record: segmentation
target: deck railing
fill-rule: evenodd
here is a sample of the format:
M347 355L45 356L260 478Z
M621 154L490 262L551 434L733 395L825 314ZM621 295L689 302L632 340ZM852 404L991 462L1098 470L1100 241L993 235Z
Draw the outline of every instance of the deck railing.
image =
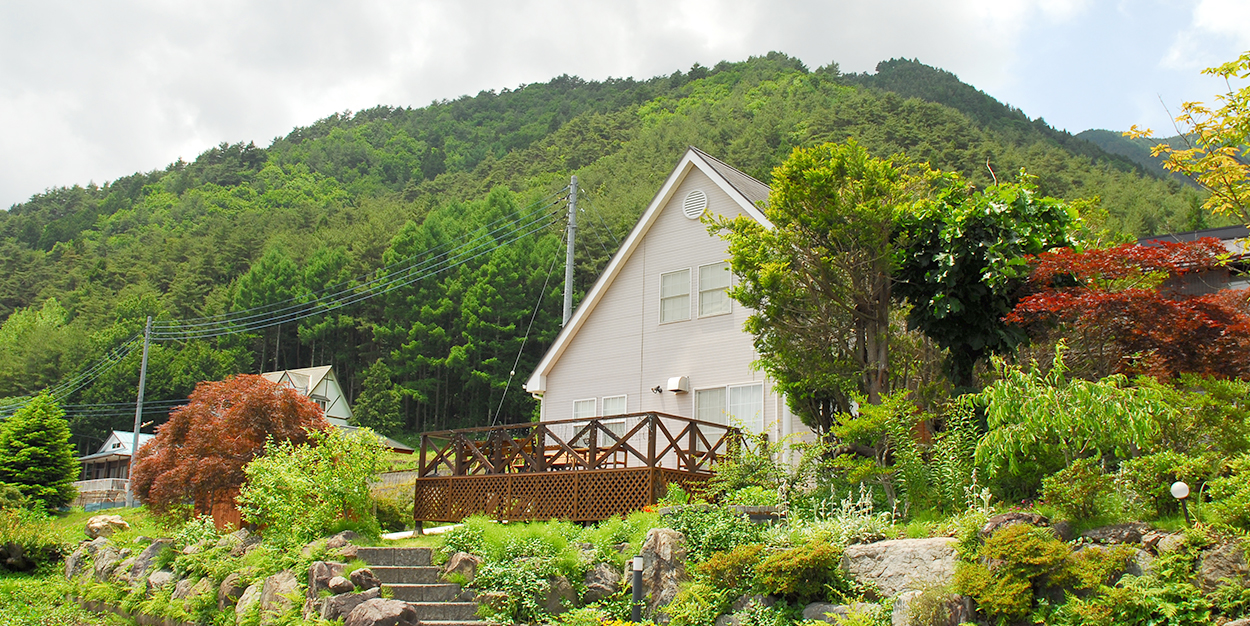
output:
M671 482L695 489L713 475L715 464L745 444L738 428L660 413L639 413L589 419L553 421L428 433L422 436L415 489L414 515L417 520L455 521L476 513L511 520L558 518L577 520L595 520L635 510L656 502Z

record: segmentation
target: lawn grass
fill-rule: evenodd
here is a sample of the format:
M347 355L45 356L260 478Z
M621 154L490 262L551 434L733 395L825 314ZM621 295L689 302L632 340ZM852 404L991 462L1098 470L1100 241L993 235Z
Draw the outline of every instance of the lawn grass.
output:
M65 600L70 587L58 569L48 569L29 574L0 574L0 626L122 626L133 623L113 614L91 613Z

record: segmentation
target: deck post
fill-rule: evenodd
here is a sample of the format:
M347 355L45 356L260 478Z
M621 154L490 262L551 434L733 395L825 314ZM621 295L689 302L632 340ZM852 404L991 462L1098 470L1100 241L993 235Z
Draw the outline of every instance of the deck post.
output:
M540 423L535 427L534 436L535 459L536 469L539 473L547 471L546 458L546 427Z

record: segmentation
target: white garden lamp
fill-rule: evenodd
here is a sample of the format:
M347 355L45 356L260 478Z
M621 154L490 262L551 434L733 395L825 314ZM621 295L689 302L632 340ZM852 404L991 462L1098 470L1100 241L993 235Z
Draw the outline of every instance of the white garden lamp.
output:
M1181 502L1182 508L1187 524L1191 523L1187 508L1187 499L1190 494L1190 488L1184 481L1175 481L1170 488L1170 492L1172 496Z

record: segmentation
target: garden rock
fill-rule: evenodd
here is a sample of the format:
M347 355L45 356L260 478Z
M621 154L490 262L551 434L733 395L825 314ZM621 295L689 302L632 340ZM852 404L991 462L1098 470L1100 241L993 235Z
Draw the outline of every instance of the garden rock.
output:
M1050 528L1055 537L1065 543L1073 540L1075 536L1075 530L1071 522L1067 521L1059 521L1051 525Z
M211 579L207 577L203 577L193 584L187 579L179 581L172 596L175 599L186 599L197 598L201 596L212 592L213 584Z
M567 578L562 575L558 575L548 579L548 589L544 603L544 607L550 615L559 615L576 606L577 600L577 595L570 582Z
M65 573L67 579L72 579L85 572L90 567L94 567L94 556L99 549L108 543L107 539L103 538L98 538L89 542L83 542L67 557Z
M358 605L347 615L344 626L419 626L416 610L405 602L379 598L364 601Z
M444 578L448 578L453 575L457 575L463 578L465 584L471 583L475 577L478 568L482 562L481 558L466 552L456 552L449 559L444 569Z
M1142 544L1146 549L1150 550L1156 555L1170 552L1174 552L1180 549L1185 543L1185 538L1183 533L1170 533L1155 531L1144 533L1142 539Z
M261 544L261 538L257 535L249 535L234 547L231 551L231 556L237 558L245 555L249 552L257 547Z
M152 541L137 557L131 570L131 580L137 581L142 580L147 577L154 565L155 560L160 553L173 544L173 540L168 538L163 538Z
M736 612L745 610L753 606L761 606L770 608L776 605L776 599L772 596L760 594L744 595L738 598L731 606L731 611Z
M1124 573L1130 574L1134 576L1144 576L1152 573L1155 556L1142 548L1136 549L1133 557L1127 564Z
M326 542L326 547L329 549L340 549L359 538L358 534L349 530L345 530L329 538Z
M182 554L187 555L197 554L197 553L201 552L203 548L199 544L187 545L182 551Z
M357 558L358 552L358 547L355 545L350 543L338 549L337 550L337 554L345 560L352 560Z
M135 536L131 543L146 545L151 543L155 540L153 538L143 535Z
M622 542L622 543L614 545L613 548L618 554L622 554L626 553L630 551L631 545L629 542Z
M506 593L498 592L488 592L478 594L475 599L480 604L486 606L496 613L506 610L509 601L509 597Z
M131 582L130 574L137 557L131 556L122 561L113 572L112 576L114 580L128 586ZM121 553L125 554L129 551L124 549Z
M1021 511L1013 511L990 517L979 532L979 536L984 539L999 530L1005 527L1018 524L1025 524L1040 527L1050 527L1050 520L1044 516L1033 512Z
M606 563L598 563L585 574L583 600L588 604L610 597L618 591L622 577L621 573L614 567Z
M246 588L239 598L235 607L236 623L242 623L254 605L258 603L261 597L263 584L259 582L251 585Z
M240 529L232 533L223 536L216 542L215 547L221 548L238 546L252 536L250 532L246 529Z
M350 581L357 589L366 590L381 587L381 580L368 568L361 568L350 573Z
M242 583L242 579L239 573L235 572L227 575L218 588L217 605L219 610L225 610L230 604L239 600L243 594L246 588Z
M1224 623L1224 626L1250 626L1250 618L1244 618Z
M1205 591L1210 592L1229 582L1237 582L1245 585L1248 571L1245 555L1245 547L1237 543L1226 543L1205 551L1202 555L1198 571L1198 586Z
M916 601L925 593L914 589L903 592L895 597L891 621L892 626L909 626L914 623L922 623L928 626L955 626L975 620L972 599L954 593L944 594L945 597L936 597L928 601L936 603L940 606L925 607L920 605L927 600ZM918 611L923 611L923 615L914 615Z
M345 593L325 598L321 603L320 618L331 621L341 619L347 616L359 605L369 600L380 598L380 588L373 588L360 593Z
M1095 543L1108 544L1137 544L1142 542L1143 534L1149 531L1149 525L1138 522L1132 522L1099 527L1082 533L1082 538Z
M858 582L875 584L884 596L888 597L896 595L905 590L928 584L944 585L950 583L954 574L957 557L954 538L937 537L935 538L894 540L848 546L843 553L842 566Z
M105 545L96 552L93 559L93 575L96 581L105 581L109 580L123 557L120 551L111 544Z
M355 585L349 580L341 576L336 576L327 581L327 586L332 593L339 594L354 592L355 590Z
M87 522L84 530L87 536L91 539L95 539L99 537L111 537L115 532L129 530L130 526L121 516L115 515L98 515L90 518Z
M291 607L292 602L289 596L298 589L298 582L294 574L288 570L284 570L265 579L261 590L260 603L262 623L266 622L269 616L283 612Z
M313 599L320 597L320 592L329 589L328 583L332 578L343 575L346 569L346 564L338 562L316 561L310 565L308 573L306 594L308 598Z
M833 624L837 624L849 618L852 613L873 613L880 609L880 605L868 603L853 603L849 605L838 605L820 602L808 604L803 611L803 620L813 620L822 621Z
M671 602L676 595L679 585L686 580L685 560L687 554L684 535L674 530L665 528L654 528L649 531L643 543L641 551L644 567L642 576L644 588L649 592L650 598L648 613L661 623L668 623L668 617L658 610Z
M151 573L147 578L147 592L151 593L176 582L176 575L171 571L166 569L162 569Z

